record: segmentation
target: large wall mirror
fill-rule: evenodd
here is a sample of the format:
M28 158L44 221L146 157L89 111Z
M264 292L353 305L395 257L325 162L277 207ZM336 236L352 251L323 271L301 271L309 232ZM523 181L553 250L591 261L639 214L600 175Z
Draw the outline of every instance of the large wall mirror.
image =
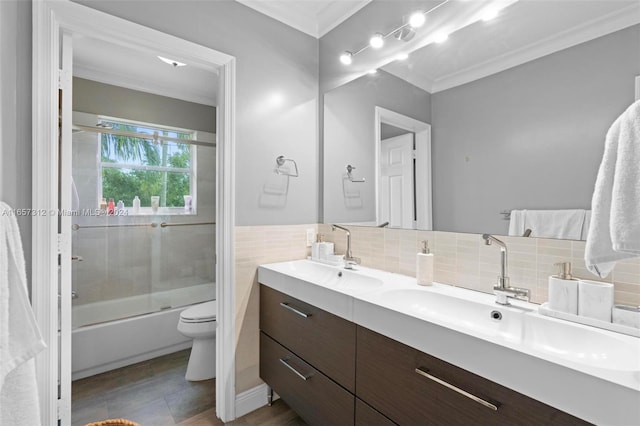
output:
M634 101L636 78L640 73L640 17L632 1L604 1L576 2L519 0L506 7L490 22L477 21L451 34L444 44L431 43L413 51L405 61L392 61L373 73L364 75L324 94L324 222L476 233L508 234L509 222L503 212L521 209L539 210L590 209L593 188L604 147L604 137L611 123ZM410 196L398 199L412 209L413 221L405 222L384 216L382 189L385 154L381 145L405 138L414 151L409 158L415 168L405 173L414 185L407 185ZM425 160L420 160L419 132L379 120L380 109L428 127L430 149ZM403 179L395 179L393 194L402 194ZM402 154L393 157L401 164Z

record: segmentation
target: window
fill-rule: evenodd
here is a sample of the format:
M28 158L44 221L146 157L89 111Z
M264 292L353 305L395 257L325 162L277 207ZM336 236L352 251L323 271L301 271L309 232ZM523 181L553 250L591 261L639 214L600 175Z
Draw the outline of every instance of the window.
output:
M151 213L151 197L159 195L159 212L165 214L185 213L185 196L191 197L191 213L195 207L195 151L190 144L179 141L193 139L193 131L174 129L119 120L101 119L99 126L109 130L101 133L100 165L101 179L101 197L107 200L111 198L116 202L122 200L127 208L131 206L136 195L140 198L141 213Z

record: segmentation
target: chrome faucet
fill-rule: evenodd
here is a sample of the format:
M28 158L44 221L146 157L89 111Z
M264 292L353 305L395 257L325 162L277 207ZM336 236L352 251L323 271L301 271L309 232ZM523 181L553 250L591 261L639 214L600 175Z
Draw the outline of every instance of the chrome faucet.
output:
M347 239L346 254L345 252L344 259L345 269L353 269L353 265L360 264L361 260L357 257L353 257L351 249L351 236L350 231L346 228L339 225L334 224L332 227L332 231L335 231L336 228L345 231Z
M499 246L501 253L501 269L499 277L498 275L497 285L493 286L494 293L496 296L496 303L503 305L509 305L509 298L512 298L529 301L529 289L513 287L510 286L507 270L507 248L505 243L489 234L483 234L482 237L485 241L485 245L490 245L494 243Z

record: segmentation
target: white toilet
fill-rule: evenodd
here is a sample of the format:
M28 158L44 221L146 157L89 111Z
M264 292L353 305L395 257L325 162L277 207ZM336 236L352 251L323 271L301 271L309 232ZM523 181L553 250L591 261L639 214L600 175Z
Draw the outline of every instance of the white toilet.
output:
M195 381L211 379L215 377L216 355L215 341L216 329L217 325L216 318L217 315L216 300L195 305L181 312L177 329L184 335L194 339L186 373L185 378L190 381Z

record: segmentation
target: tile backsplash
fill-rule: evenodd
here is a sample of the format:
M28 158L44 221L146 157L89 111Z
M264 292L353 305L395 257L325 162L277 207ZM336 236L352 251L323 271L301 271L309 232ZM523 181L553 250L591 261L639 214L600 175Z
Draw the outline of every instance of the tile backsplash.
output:
M500 271L500 250L494 246L486 246L480 234L407 230L356 226L349 226L352 236L352 251L354 256L362 259L362 265L415 277L416 254L420 249L422 240L428 240L431 251L434 255L434 281L490 293ZM619 262L612 273L605 279L599 279L588 271L584 264L585 242L551 239L497 236L506 243L508 250L508 272L512 285L531 289L531 302L542 303L548 300L548 277L556 273L555 263L571 261L575 277L614 283L616 304L640 305L640 257ZM320 224L317 230L327 241L335 242L335 253L344 253L346 248L346 238L343 231L331 231L331 225Z

